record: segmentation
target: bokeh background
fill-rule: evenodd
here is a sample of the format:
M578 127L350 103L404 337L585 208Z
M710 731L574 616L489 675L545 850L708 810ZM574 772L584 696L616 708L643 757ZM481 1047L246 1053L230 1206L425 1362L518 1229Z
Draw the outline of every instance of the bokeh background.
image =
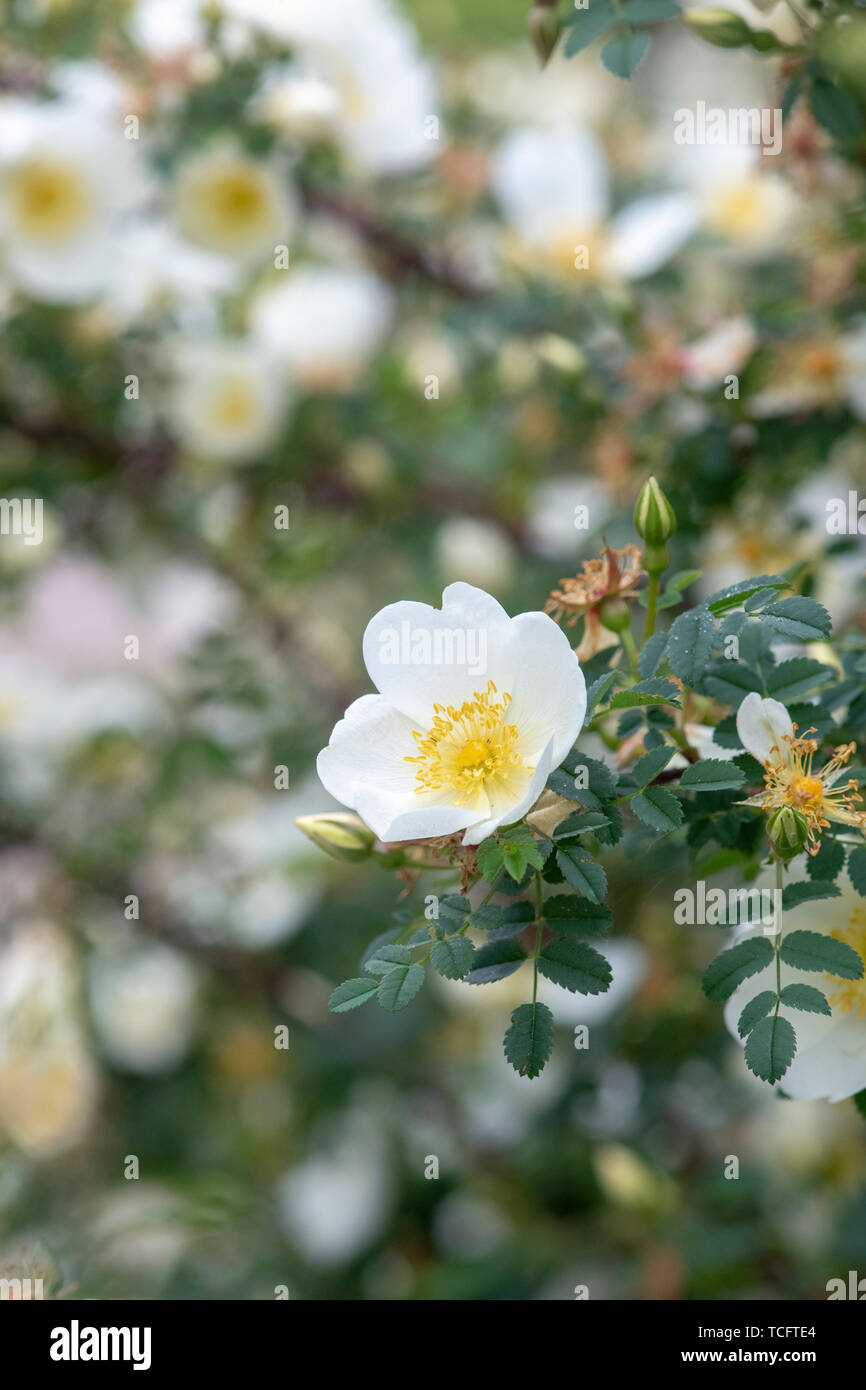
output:
M560 1030L551 1064L536 1082L517 1078L502 1057L501 1034L521 987L431 983L406 1013L328 1014L327 997L400 904L390 875L325 859L293 822L332 805L315 778L315 755L348 702L368 689L359 640L371 613L400 597L432 602L458 577L488 588L513 612L542 606L549 589L607 541L627 543L636 489L654 470L678 510L674 568L703 571L694 593L799 561L838 625L863 626L863 538L827 535L825 502L866 484L862 135L821 128L807 102L790 102L780 154L676 145L673 112L684 106L780 106L791 81L790 56L709 47L677 20L655 29L652 53L629 85L604 70L596 47L538 69L520 0L221 0L13 0L0 43L0 492L44 500L42 543L0 535L0 1267L41 1276L53 1296L101 1298L306 1299L570 1299L581 1284L597 1299L823 1298L827 1279L866 1268L866 1126L853 1107L786 1103L750 1076L698 978L719 945L715 929L673 925L673 888L689 881L684 852L669 843L642 862L624 839L610 863L615 987L597 1001L551 993ZM743 4L734 7L790 44L823 11ZM575 1024L590 1024L590 1050L574 1050ZM589 246L590 269L574 270L573 243Z

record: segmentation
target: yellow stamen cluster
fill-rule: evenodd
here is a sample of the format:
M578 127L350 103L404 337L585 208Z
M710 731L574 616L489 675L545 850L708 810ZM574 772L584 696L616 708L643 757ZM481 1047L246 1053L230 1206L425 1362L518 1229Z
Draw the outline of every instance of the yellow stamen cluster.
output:
M473 699L458 706L434 705L435 718L427 733L412 732L418 748L418 756L406 757L405 761L418 764L416 793L448 789L454 793L454 805L471 805L482 793L519 792L534 769L525 764L517 752L518 726L504 722L512 697L507 691L496 701L497 688L491 679L485 692L475 692Z
M771 750L772 756L765 764L765 792L763 804L767 809L788 805L801 813L808 827L807 851L811 856L819 851L821 832L834 820L856 825L862 829L866 824L866 812L856 810L854 803L861 801L858 782L851 778L845 784L833 785L838 772L850 759L857 748L854 743L837 746L832 759L820 770L813 773L812 763L819 744L812 738L785 736L783 742L788 745L788 751L775 747ZM816 732L811 728L806 735Z
M857 1017L866 1019L866 975L858 980L841 980L837 977L827 975L827 981L833 988L833 992L828 994L828 1001L832 1009L852 1014ZM866 962L866 913L858 907L852 914L846 928L833 930L830 935L852 947Z
M37 242L48 243L69 239L80 233L93 215L93 197L86 183L76 170L50 158L35 158L21 165L10 174L8 181L13 224L20 235Z

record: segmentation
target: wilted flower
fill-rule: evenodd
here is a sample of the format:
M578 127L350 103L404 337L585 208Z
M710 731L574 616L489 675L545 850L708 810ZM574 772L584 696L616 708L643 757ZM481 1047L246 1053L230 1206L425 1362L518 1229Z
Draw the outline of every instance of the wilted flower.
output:
M569 627L574 626L582 617L586 624L578 652L584 659L605 644L602 628L615 629L614 625L621 617L623 600L635 598L642 571L642 553L639 547L629 543L620 551L605 545L600 557L585 561L579 575L560 579L560 587L551 591L544 609L558 622L565 618Z

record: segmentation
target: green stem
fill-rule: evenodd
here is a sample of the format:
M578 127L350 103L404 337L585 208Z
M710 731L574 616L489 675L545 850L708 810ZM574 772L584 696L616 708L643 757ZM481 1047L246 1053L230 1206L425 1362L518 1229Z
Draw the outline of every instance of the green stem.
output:
M624 628L619 634L621 643L624 651L629 661L633 676L636 680L640 680L640 674L638 662L638 652L630 628Z
M657 607L657 602L660 584L660 573L652 572L649 577L649 585L647 595L647 602L646 619L643 640L645 644L649 637L653 635L655 626Z
M537 926L533 957L533 985L532 1002L534 1006L537 998L538 970L538 961L543 931L543 895L541 874L537 872L535 876L536 882L536 908Z
M781 896L777 900L779 904L779 915L774 945L774 949L776 957L776 1001L774 1017L778 1017L779 1010L781 1003L781 958L780 951L782 939L782 919ZM783 861L777 857L776 864L776 892L781 895L783 884Z

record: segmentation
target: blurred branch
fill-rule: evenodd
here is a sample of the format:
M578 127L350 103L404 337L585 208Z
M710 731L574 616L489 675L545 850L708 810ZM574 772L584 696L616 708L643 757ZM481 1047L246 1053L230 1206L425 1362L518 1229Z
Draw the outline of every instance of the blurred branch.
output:
M307 210L313 213L324 213L348 225L371 247L382 254L398 277L415 274L462 298L480 298L488 293L486 287L471 279L447 256L431 251L384 224L372 211L357 200L342 194L310 185L302 181L300 187L302 198Z

